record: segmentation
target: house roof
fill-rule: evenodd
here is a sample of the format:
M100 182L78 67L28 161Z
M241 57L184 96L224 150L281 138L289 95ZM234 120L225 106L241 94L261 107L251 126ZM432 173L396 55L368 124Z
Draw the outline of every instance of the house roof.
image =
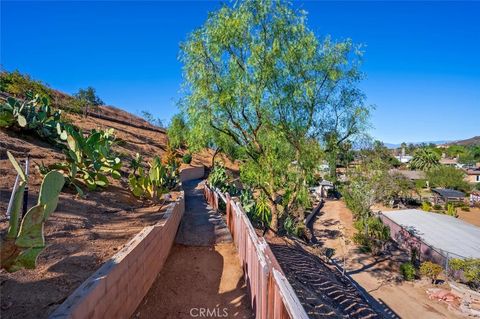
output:
M406 170L392 169L388 172L390 172L390 174L400 174L409 179L414 180L424 179L427 177L426 176L425 172L421 171L411 170Z
M458 163L458 160L455 158L441 158L439 162L444 165L453 165Z
M463 192L451 189L447 189L435 188L436 189L432 189L432 191L438 194L443 197L448 198L461 198L465 197L465 193L463 193Z
M467 169L467 174L470 175L480 175L480 169L469 169L468 171Z
M421 238L425 242L446 255L447 251L465 257L480 258L480 228L458 219L444 214L430 213L414 209L401 210L385 212L381 213L406 229L410 231L416 236Z

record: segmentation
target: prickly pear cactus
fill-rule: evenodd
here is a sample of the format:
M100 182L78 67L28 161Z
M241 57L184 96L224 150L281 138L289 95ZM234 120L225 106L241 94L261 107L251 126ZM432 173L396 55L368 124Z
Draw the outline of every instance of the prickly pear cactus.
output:
M51 171L45 175L40 190L38 203L30 209L20 221L20 215L23 190L25 188L27 181L26 177L21 168L11 154L8 152L9 157L20 176L21 181L20 186L16 191L14 197L14 205L10 216L9 229L7 235L2 240L0 249L1 255L1 267L11 272L24 268L35 269L36 261L38 256L45 246L45 241L43 231L44 227L44 223L57 206L60 192L65 182L63 174L57 171Z

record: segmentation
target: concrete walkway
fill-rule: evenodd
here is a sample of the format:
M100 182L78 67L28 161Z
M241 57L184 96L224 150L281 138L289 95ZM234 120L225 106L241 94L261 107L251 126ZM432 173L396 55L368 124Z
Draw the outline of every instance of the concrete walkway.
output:
M173 247L162 271L132 318L195 318L199 317L222 318L254 318L253 314L248 301L246 286L243 277L243 271L236 250L229 232L220 214L209 209L203 197L203 185L201 180L195 180L183 184L186 200L186 209Z

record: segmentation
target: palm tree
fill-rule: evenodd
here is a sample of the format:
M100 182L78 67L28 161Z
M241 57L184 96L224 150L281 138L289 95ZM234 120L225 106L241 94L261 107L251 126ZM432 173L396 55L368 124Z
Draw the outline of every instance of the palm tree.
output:
M410 167L413 169L419 169L424 171L428 171L434 168L437 168L440 164L439 160L440 158L437 153L435 153L432 149L428 148L420 148L415 151L414 156L410 162Z

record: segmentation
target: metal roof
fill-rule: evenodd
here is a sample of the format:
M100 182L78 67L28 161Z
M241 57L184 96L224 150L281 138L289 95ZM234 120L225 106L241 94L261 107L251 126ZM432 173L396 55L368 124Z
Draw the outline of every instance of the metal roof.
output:
M414 209L407 209L405 210L383 212L383 214L406 229L413 232L417 237L421 238L424 242L442 252L446 255L447 252L456 254L462 257L467 257L480 258L480 228L456 218L446 215Z
M443 197L450 198L461 198L465 197L465 193L463 193L463 192L451 189L447 189L435 188L436 189L432 189L432 191L438 194Z

